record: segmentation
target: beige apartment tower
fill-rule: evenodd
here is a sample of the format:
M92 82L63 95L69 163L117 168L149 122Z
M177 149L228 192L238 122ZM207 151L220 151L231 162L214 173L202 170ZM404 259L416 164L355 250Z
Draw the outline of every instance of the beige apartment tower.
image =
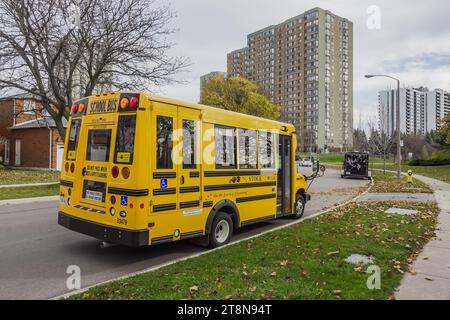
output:
M277 25L266 27L247 36L247 47L227 53L227 76L242 76L256 83L273 102L280 105L282 110L281 121L292 123L297 128L300 152L331 151L344 151L352 149L353 141L353 23L321 8L315 8Z

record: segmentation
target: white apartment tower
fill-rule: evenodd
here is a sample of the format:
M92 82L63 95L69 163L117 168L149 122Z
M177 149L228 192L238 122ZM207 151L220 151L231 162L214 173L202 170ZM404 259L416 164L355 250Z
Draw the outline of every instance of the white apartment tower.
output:
M435 131L440 129L440 122L446 114L450 114L450 94L441 89L437 89L430 91L424 86L419 88L400 88L400 129L402 133L423 135L433 130ZM389 135L394 134L396 123L396 108L397 90L383 90L378 93L379 119L379 129Z

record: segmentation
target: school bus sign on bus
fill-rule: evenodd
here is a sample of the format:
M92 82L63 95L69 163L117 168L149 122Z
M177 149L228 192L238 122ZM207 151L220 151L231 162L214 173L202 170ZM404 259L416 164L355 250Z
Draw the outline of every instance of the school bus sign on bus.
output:
M212 248L229 243L234 228L284 216L301 217L308 199L306 177L296 172L295 160L296 136L292 125L201 105L186 103L143 93L103 93L82 99L73 104L65 143L64 166L61 176L60 203L58 223L67 228L105 241L132 246L150 245L196 237L206 239Z

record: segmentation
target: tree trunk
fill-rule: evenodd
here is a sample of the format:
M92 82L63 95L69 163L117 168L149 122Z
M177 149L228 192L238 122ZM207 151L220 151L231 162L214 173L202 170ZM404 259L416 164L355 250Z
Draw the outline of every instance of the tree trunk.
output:
M62 118L55 118L55 124L62 140L63 141L65 141L66 129L63 124Z

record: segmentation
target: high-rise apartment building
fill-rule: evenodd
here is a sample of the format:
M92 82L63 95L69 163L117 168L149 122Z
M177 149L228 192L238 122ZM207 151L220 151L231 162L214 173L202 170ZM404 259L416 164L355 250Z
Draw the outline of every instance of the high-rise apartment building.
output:
M256 83L273 102L281 106L281 120L292 124L296 127L301 151L314 151L318 148L322 150L339 151L351 149L353 142L353 23L321 8L314 8L277 25L273 25L247 35L247 47L227 53L227 72L229 76L242 76Z
M200 100L203 94L203 89L206 82L213 77L219 77L226 78L226 73L221 71L214 71L200 77Z
M436 89L431 91L424 86L419 88L400 88L400 132L408 134L424 134L433 130L435 131L441 128L440 122L446 114L450 114L450 94L440 89ZM383 90L378 93L379 115L379 129L389 135L395 131L396 123L396 112L397 90Z

